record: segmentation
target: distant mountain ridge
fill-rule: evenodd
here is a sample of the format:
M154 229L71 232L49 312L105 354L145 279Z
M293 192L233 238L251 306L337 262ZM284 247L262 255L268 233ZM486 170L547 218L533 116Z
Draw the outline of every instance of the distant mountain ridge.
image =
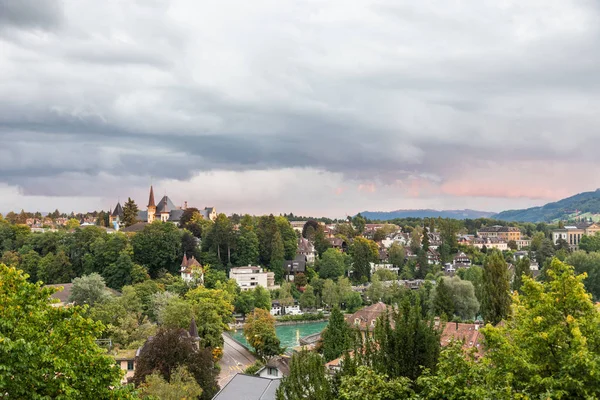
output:
M600 188L595 191L580 193L570 197L538 207L534 207L520 210L507 210L494 215L491 217L499 220L523 222L550 222L558 220L568 220L573 218L577 212L579 217L590 217L594 214L600 214Z
M496 213L466 209L462 210L444 210L422 209L418 209L416 210L398 210L386 212L382 211L366 211L359 213L364 217L371 220L382 220L380 221L390 220L398 218L435 218L468 219L487 218L492 216Z

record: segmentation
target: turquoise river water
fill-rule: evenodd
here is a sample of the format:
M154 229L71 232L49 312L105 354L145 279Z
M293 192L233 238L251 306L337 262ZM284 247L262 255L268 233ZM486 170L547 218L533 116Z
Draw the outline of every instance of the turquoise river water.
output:
M310 322L310 323L276 326L276 333L281 342L281 346L287 348L287 352L291 352L292 348L299 345L299 338L320 332L327 326L327 322ZM244 337L243 330L239 330L231 332L231 336L246 346L251 349Z

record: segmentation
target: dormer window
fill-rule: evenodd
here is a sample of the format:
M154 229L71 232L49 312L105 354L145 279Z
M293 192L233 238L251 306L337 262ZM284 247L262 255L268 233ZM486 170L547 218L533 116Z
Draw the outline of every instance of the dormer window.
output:
M355 325L359 325L360 324L360 320L361 319L357 318L355 320Z

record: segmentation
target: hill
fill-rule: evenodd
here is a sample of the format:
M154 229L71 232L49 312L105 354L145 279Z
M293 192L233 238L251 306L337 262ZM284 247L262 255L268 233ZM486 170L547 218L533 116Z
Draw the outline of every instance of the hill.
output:
M418 210L399 210L386 212L380 211L366 211L359 213L364 217L371 220L382 220L380 221L390 220L398 218L435 218L439 217L443 218L460 219L468 219L487 218L495 214L490 212L471 210L467 209L463 210L444 210L420 209Z
M510 210L501 212L493 216L493 218L507 221L530 222L550 222L560 220L567 220L572 219L578 210L578 216L587 215L593 218L593 214L600 214L600 188L595 191L580 193L571 197L539 207L535 207L519 210Z

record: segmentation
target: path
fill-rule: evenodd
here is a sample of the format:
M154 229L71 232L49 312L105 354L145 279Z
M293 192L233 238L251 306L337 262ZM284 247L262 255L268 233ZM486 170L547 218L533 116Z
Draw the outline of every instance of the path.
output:
M219 363L221 368L218 380L219 385L222 387L237 373L241 373L248 367L255 363L256 357L247 349L235 341L227 334L223 332L224 345L223 356Z

